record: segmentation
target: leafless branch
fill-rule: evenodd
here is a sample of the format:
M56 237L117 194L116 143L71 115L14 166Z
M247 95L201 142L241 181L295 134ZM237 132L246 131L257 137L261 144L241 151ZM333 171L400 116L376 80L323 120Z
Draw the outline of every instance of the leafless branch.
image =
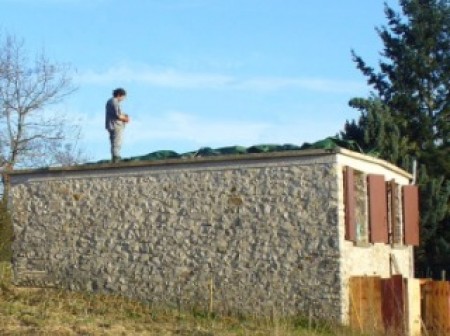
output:
M24 46L24 42L11 35L4 37L0 36L0 160L12 167L17 165L24 166L34 166L46 163L58 164L58 158L64 155L68 156L68 148L77 147L79 138L71 138L72 135L80 136L79 126L70 124L62 113L48 110L50 106L60 103L63 99L75 91L70 74L70 66L53 63L47 58L44 52L39 53L31 60ZM73 141L72 145L69 141Z

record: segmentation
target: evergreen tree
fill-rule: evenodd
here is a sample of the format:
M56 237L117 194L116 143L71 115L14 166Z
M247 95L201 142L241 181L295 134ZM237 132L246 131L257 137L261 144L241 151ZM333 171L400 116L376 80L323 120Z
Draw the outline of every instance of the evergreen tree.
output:
M396 164L410 171L412 159L418 159L420 170L419 181L421 201L421 246L416 250L417 271L422 274L427 270L434 270L434 275L438 275L436 270L446 268L450 273L450 209L449 205L450 189L450 146L449 142L450 128L450 0L400 0L402 14L398 13L386 4L385 10L387 25L376 29L384 45L378 70L368 66L361 57L352 51L353 58L358 68L368 78L368 83L373 89L370 98L354 98L349 102L350 106L359 109L362 114L357 121L347 122L344 130L341 134L344 139L356 140L362 148Z
M428 175L426 167L423 165L419 171L419 178L421 206L421 229L420 231L422 244L415 250L416 263L419 267L417 270L420 276L425 276L434 275L435 277L440 275L440 271L446 269L448 270L450 265L450 225L448 213L448 203L450 192L450 183L445 183L444 177L432 178Z

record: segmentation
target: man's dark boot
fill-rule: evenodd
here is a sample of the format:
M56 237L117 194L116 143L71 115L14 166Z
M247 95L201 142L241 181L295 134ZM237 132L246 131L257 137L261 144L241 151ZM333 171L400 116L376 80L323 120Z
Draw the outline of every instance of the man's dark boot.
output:
M112 163L117 163L121 161L121 157L119 156L113 156L112 161Z

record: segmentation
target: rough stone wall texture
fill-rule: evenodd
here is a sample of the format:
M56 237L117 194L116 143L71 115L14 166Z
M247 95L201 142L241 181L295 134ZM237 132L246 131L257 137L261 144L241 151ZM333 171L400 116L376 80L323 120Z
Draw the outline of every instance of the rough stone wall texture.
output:
M316 317L331 319L341 319L341 292L339 239L338 170L334 162L335 156L330 155L319 159L281 161L269 164L239 163L198 168L189 167L129 170L119 170L91 174L55 174L50 178L35 178L13 184L11 197L16 238L13 248L16 282L21 285L42 285L101 292L112 292L152 302L208 309L213 295L213 309L218 312L229 311L266 314L275 311L280 314L306 313Z

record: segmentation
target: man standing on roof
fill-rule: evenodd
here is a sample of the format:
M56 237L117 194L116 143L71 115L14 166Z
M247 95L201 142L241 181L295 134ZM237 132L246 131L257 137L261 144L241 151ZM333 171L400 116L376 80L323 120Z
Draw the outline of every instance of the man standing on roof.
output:
M123 131L126 125L130 120L128 115L123 113L121 109L120 103L126 98L126 91L122 88L118 88L113 91L113 97L108 100L106 104L105 127L109 134L110 138L111 150L112 162L115 163L120 162L121 158L120 153L122 142Z

